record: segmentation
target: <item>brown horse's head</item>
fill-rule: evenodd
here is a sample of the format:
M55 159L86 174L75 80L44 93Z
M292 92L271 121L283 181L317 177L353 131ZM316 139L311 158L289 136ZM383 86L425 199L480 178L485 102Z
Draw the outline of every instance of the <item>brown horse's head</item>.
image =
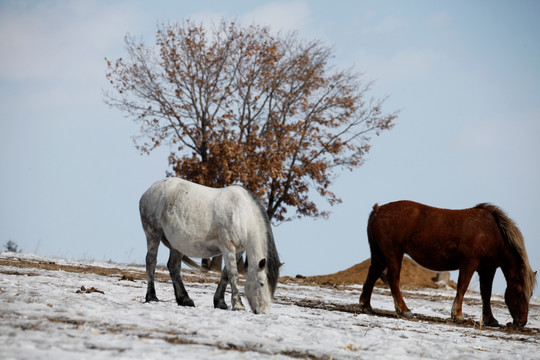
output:
M505 294L505 301L513 319L513 324L521 327L525 326L527 322L528 316L529 299L522 286L518 284L512 284L507 287Z
M531 269L525 247L523 236L516 224L498 207L488 204L479 204L478 207L488 210L491 212L504 239L507 249L505 259L500 265L506 278L508 286L505 295L505 301L508 307L515 326L525 326L527 322L528 310L529 301L531 297L536 284L536 273Z
M537 272L533 272L531 268L527 265L521 273L522 277L519 281L509 282L505 294L505 301L508 307L513 320L514 325L519 326L525 326L527 322L529 302L536 284L536 278Z

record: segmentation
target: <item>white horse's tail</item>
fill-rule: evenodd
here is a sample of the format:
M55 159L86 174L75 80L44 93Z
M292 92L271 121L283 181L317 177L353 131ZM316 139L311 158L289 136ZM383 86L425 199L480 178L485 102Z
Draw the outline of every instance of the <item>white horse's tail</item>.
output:
M199 270L203 268L195 261L188 257L184 255L182 259L182 262L189 266L190 268Z

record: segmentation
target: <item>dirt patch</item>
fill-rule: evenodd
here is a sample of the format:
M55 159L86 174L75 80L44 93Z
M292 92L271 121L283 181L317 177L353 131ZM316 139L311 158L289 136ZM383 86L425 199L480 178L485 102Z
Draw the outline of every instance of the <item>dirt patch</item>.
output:
M289 281L299 283L326 285L355 285L353 284L363 285L367 276L371 261L368 259L345 270L329 275L314 276L304 277L300 275L295 278L288 277L284 277L284 281ZM435 282L437 273L421 266L408 257L404 257L400 277L400 289L407 289L436 288L441 286ZM388 287L380 278L376 283L376 287ZM447 284L453 288L457 288L455 282L451 281Z
M96 287L86 288L85 286L81 286L81 288L75 292L78 293L99 293L104 294L104 292L95 288Z
M434 323L462 327L482 329L488 329L497 332L501 332L511 334L523 334L536 336L540 336L540 329L528 327L516 327L512 325L508 325L495 328L496 327L484 327L482 323L471 319L456 322L449 318L443 318L415 313L412 318L402 318L411 321ZM286 304L291 304L302 307L331 311L348 312L346 313L359 314L364 313L358 304L342 304L318 301L319 300L304 299L302 300L288 302L286 301L281 303ZM394 311L380 310L376 310L372 313L367 315L391 318L401 318Z
M109 268L89 265L72 265L58 264L53 261L28 260L19 258L4 258L0 260L0 266L7 266L21 268L32 268L56 271L63 271L75 273L88 273L103 276L118 276L120 281L125 281L146 280L147 276L145 271L136 269L128 271L113 267ZM216 276L196 276L194 271L187 270L182 270L182 277L187 282L210 283L217 283ZM170 280L169 274L157 271L155 274L155 279L161 281L166 281ZM169 272L164 268L157 267L158 270ZM31 276L36 274L29 273L19 274ZM3 272L8 274L9 270L3 270ZM211 271L207 274L213 274Z
M134 282L135 280L132 275L122 274L121 279L120 277L119 281L129 281Z
M322 360L333 359L329 356L319 356L305 352L293 350L286 350L274 353L268 352L264 347L258 346L249 346L230 343L199 343L196 339L197 332L186 333L180 330L174 331L159 329L152 329L148 331L140 332L135 325L120 325L122 324L111 325L107 323L71 319L63 317L47 317L46 319L53 323L62 323L77 328L83 326L88 327L92 327L93 331L98 331L102 334L116 334L120 333L127 334L131 334L140 338L162 340L173 344L182 345L195 345L213 347L221 350L234 351L242 353L249 352L254 352L266 355L273 356L282 355L294 358L317 360ZM126 349L119 347L105 347L90 343L86 346L91 349L102 350L114 350L122 353ZM25 326L24 330L44 330L37 328L26 328Z

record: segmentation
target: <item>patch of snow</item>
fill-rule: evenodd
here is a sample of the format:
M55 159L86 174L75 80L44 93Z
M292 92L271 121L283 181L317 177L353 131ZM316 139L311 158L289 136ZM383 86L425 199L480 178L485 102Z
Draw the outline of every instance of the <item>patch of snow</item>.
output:
M540 310L538 297L533 299L527 327L535 331L517 333L395 318L343 312L294 305L297 301L312 300L335 304L357 304L362 287L333 288L279 283L270 314L256 315L249 311L233 312L213 308L213 295L218 279L217 274L207 273L199 275L215 277L215 283L184 282L196 308L177 307L171 282L156 282L157 296L163 301L145 304L146 281L119 281L120 277L33 268L19 268L1 265L0 271L0 352L2 359L161 359L171 357L206 359L276 359L301 358L345 359L356 358L383 359L449 359L474 358L481 359L504 358L531 359L538 358L540 347ZM403 291L405 300L414 313L448 319L455 290L435 289L418 291ZM76 266L116 267L122 270L145 272L143 267L94 262L84 263L67 259L48 259L25 254L1 253L0 259L20 259ZM481 305L478 294L468 292L464 306L464 313L478 322L481 317ZM371 304L377 309L393 311L393 302L388 290L374 292ZM497 294L493 312L502 324L512 320L501 298ZM82 286L103 292L77 292Z

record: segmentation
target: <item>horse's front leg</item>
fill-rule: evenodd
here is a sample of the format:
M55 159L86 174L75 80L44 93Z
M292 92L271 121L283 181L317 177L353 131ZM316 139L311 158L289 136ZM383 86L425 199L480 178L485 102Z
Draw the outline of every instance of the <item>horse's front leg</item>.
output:
M490 301L492 291L492 287L494 276L495 276L496 268L489 267L491 268L483 268L478 270L480 283L480 288L482 300L483 315L482 320L485 326L498 327L500 326L497 320L493 317Z
M451 316L453 321L462 321L465 319L462 311L462 307L463 299L468 287L473 274L476 268L476 265L469 264L467 266L460 268L459 272L457 290L456 296L453 303L451 311Z
M228 249L223 252L223 256L225 263L226 270L228 274L229 282L230 282L232 295L231 296L232 310L245 310L245 307L242 302L238 288L238 279L239 277L237 267L237 260L236 253L235 249Z

